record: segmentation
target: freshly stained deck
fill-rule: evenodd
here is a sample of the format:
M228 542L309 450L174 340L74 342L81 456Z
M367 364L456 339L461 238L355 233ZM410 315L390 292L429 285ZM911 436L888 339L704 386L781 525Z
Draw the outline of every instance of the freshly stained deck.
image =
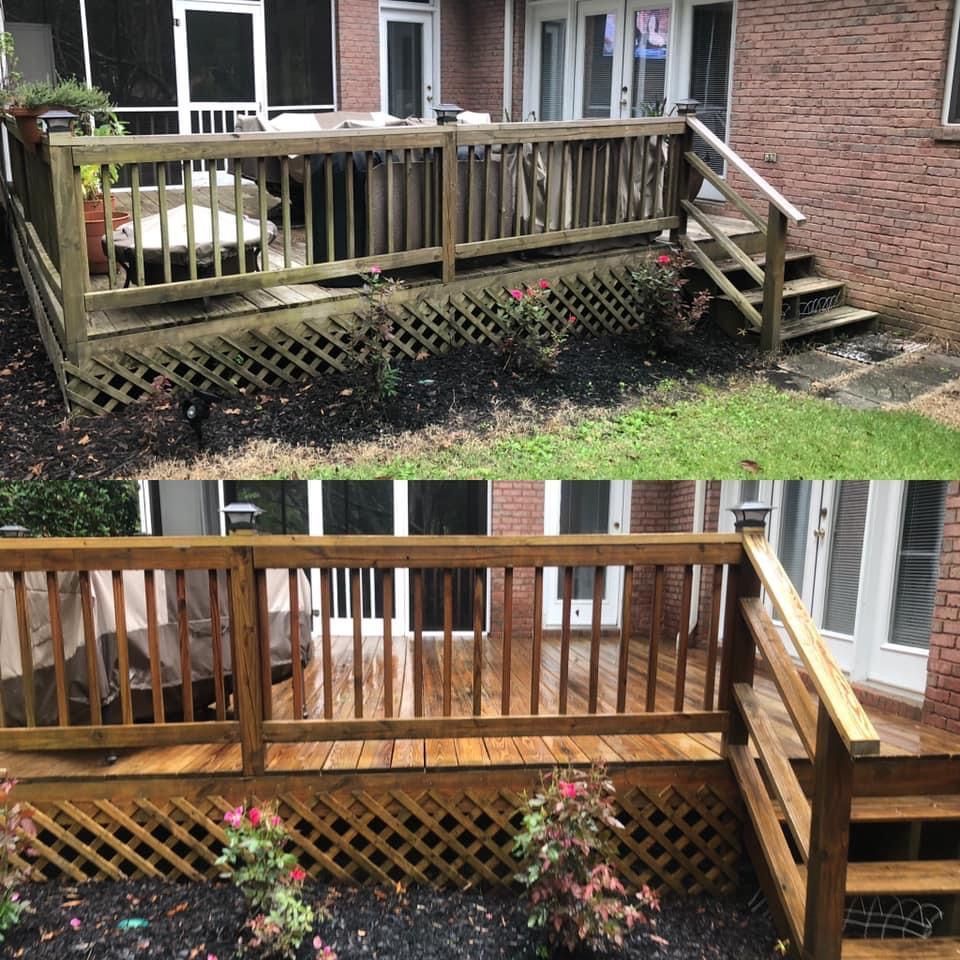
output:
M330 772L539 766L599 759L615 764L709 762L720 761L720 734L702 734L506 737L418 740L379 740L271 745L266 769L273 774L316 771ZM0 765L22 780L93 779L135 776L235 773L241 769L240 745L196 745L120 751L116 763L107 764L104 750L55 753L0 752ZM881 740L881 756L960 757L960 738L906 719L869 709ZM334 718L353 718L353 638L335 638L333 649ZM806 756L772 681L761 673L756 678L756 693L792 759ZM376 636L364 639L363 716L383 716L382 640ZM454 639L452 716L469 716L472 703L472 639ZM394 695L397 716L413 716L413 640L394 640ZM426 716L441 716L443 639L425 638L424 704ZM586 713L589 638L572 639L568 711L573 714ZM529 642L514 640L511 670L511 714L529 714L530 680ZM483 714L496 714L500 707L501 645L497 639L483 641ZM544 639L540 697L542 714L557 712L560 641ZM612 639L601 642L599 712L614 713L618 642ZM707 652L701 647L690 651L685 688L685 710L704 710ZM647 645L636 641L631 644L627 711L642 711L646 685ZM675 659L664 651L659 662L657 710L671 712L675 690ZM305 670L305 706L309 717L320 719L322 691L319 656L315 656ZM293 719L292 679L273 686L273 718Z

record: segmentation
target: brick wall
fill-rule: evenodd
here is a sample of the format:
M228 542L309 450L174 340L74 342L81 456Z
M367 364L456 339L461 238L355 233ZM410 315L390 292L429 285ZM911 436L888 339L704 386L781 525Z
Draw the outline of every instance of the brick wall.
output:
M948 489L943 543L941 552L940 571L930 642L927 687L923 712L923 721L960 734L960 481L952 481Z
M458 0L442 4L440 17L442 38L441 57L442 82L441 95L445 102L455 103L466 109L478 112L489 112L494 122L501 120L503 104L504 11L503 0Z
M379 64L379 0L338 0L336 18L338 36L337 53L338 77L338 103L342 110L375 111L381 108Z
M809 223L790 230L793 242L816 253L824 274L849 282L852 303L878 310L894 324L960 340L960 194L955 187L960 173L960 142L936 142L935 133L940 125L953 3L942 0L779 0L739 0L731 129L731 145L806 213ZM767 151L779 154L775 164L762 161Z

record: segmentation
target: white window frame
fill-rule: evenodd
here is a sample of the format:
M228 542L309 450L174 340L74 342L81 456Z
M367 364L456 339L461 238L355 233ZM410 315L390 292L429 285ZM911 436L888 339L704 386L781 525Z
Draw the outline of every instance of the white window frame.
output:
M379 9L379 66L381 110L388 113L387 23L388 19L406 20L424 23L426 27L425 40L430 46L428 62L429 68L428 82L431 89L430 96L424 96L424 103L427 108L443 103L441 87L441 17L439 0L427 3L412 3L399 0L382 0Z
M573 101L574 117L583 117L583 87L586 53L583 42L585 38L585 22L587 17L614 14L618 19L618 30L614 42L612 70L610 90L610 119L619 118L621 108L618 93L622 85L624 48L623 40L626 12L625 4L620 0L582 0L577 5L574 72L574 92Z
M524 71L523 92L523 119L536 115L539 122L540 86L540 75L542 54L540 40L541 24L546 21L563 21L565 25L565 65L561 115L564 120L571 119L570 105L573 93L574 73L569 67L574 55L575 30L571 28L571 4L566 0L547 0L547 2L528 3L526 7Z
M951 25L951 30L945 80L945 89L942 113L942 122L944 126L960 127L960 119L951 122L949 118L952 104L951 100L956 74L960 69L960 0L956 0ZM958 116L960 116L960 101L957 106ZM958 90L958 102L960 99L960 90Z

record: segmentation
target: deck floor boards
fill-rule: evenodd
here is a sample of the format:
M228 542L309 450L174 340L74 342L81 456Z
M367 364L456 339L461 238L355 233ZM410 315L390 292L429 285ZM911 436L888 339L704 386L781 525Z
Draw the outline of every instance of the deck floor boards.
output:
M711 761L720 759L720 735L715 733L658 735L532 736L421 740L378 740L270 745L267 769L272 773L311 770L335 771L506 766L534 766L601 759L614 763ZM21 779L108 779L112 777L236 772L241 768L239 744L196 745L119 751L117 761L107 764L105 750L58 752L0 752L0 765ZM918 723L870 709L880 735L882 756L960 756L960 738ZM333 715L339 719L354 717L353 638L333 638ZM452 715L466 716L472 712L473 638L455 637L452 646ZM383 662L381 637L363 639L363 717L383 716ZM413 717L413 640L394 638L394 715ZM424 637L424 713L432 718L442 716L443 638ZM803 750L772 682L760 672L756 682L757 695L791 758L803 758ZM481 713L499 715L502 643L496 638L483 641ZM576 637L570 643L569 713L586 713L589 640ZM512 643L511 714L529 714L530 643L519 637ZM557 685L560 669L560 640L549 636L543 642L540 714L548 715L557 709ZM645 641L632 642L628 670L627 711L644 709L648 649ZM616 638L601 641L599 699L601 712L613 712L619 650ZM685 709L700 710L703 706L706 651L691 649L687 672ZM656 709L672 712L676 664L672 652L660 652ZM318 650L305 671L305 706L308 717L322 718L321 660ZM276 720L293 719L292 678L272 687L272 715Z

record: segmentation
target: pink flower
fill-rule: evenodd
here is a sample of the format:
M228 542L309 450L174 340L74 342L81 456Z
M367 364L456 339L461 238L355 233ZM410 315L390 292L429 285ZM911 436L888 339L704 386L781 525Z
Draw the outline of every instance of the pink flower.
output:
M296 866L291 870L289 875L291 880L296 883L302 882L306 877L306 872L301 866Z
M572 799L576 798L578 791L576 783L564 781L558 781L558 786L561 796L566 799Z
M312 943L314 950L322 950L324 946L322 938L318 935L313 938Z
M511 296L515 301L522 301L524 298L524 294L522 290L517 289L513 289L509 291Z
M261 812L259 808L255 807L250 809L248 816L252 826L257 827L260 825L261 819Z
M206 960L218 960L217 956L216 955L212 953L208 953L207 956Z
M671 257L667 254L663 254L657 257L657 263L662 266L669 265L672 261Z
M550 289L550 283L545 279L541 279L539 282L539 290L546 290Z
M78 917L72 917L69 922L70 927L74 930L78 930L82 926L82 922Z
M378 276L382 274L382 268L378 265L374 265L369 268L369 273L374 276Z
M223 818L225 823L232 828L239 828L243 820L244 813L244 809L241 805L226 812Z
M271 826L275 827L279 827L282 822L281 818L277 815L273 815L271 818Z
M567 318L567 322L569 325L573 325L577 323L577 319L575 315L571 315Z

